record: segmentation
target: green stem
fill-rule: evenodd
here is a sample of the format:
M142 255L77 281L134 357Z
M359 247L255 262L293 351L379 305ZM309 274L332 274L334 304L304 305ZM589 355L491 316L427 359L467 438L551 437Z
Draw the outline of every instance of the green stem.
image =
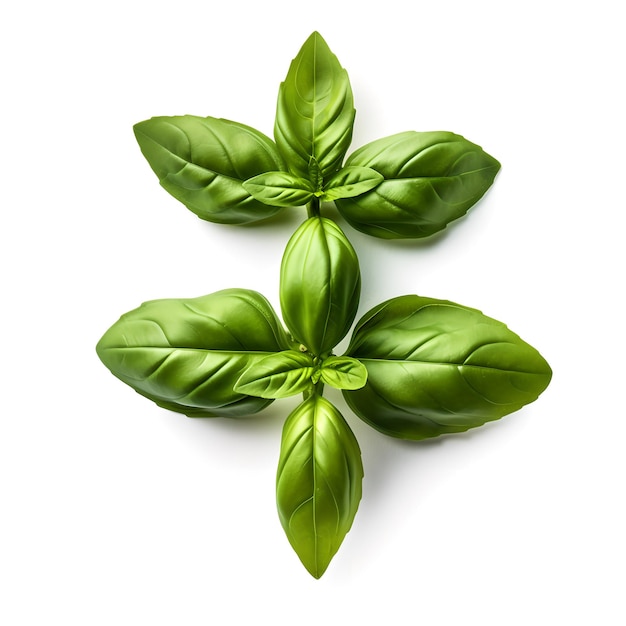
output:
M314 197L311 201L307 206L307 212L309 218L314 217L320 217L320 201L318 197Z
M323 395L324 383L320 382L314 384L306 390L303 394L303 399L306 400L310 398L311 396L316 395L321 396Z

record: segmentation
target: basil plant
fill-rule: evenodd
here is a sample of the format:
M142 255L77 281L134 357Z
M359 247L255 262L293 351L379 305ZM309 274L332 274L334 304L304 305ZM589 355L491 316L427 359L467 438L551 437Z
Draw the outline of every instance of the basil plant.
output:
M500 168L499 162L473 143L452 132L403 132L371 142L345 158L351 143L355 112L349 77L318 32L309 37L290 66L286 79L280 86L274 128L274 141L255 129L233 121L190 115L152 118L135 125L134 132L142 152L164 188L202 219L219 223L242 224L265 219L288 207L308 205L310 213L318 210L320 202L333 202L345 220L358 230L381 238L421 238L442 230L452 221L464 215L488 190Z
M350 333L359 307L361 276L357 254L339 225L321 214L322 202L333 201L346 221L365 233L384 238L424 237L438 231L467 211L489 188L499 168L498 162L473 144L456 134L406 132L370 143L347 157L355 114L348 76L319 34L313 33L292 63L279 93L273 141L250 127L230 121L190 116L154 118L134 126L139 145L164 188L204 220L236 224L265 219L288 207L307 205L307 217L288 241L281 263L279 290L282 321L265 296L247 289L227 289L196 298L153 300L122 316L97 343L98 357L115 376L160 407L192 417L243 417L258 414L276 399L302 394L302 400L284 422L276 482L278 516L290 543L311 576L321 577L352 526L362 494L363 467L358 442L343 415L324 395L326 385L341 390L348 406L360 419L388 436L416 440L465 431L514 412L539 397L551 380L551 369L540 353L500 322L461 304L414 295L396 297L373 308L356 323L345 355L335 355L336 346Z
M124 316L105 333L97 347L98 355L114 375L161 406L191 416L243 416L259 412L276 399L303 393L303 402L289 415L283 430L276 489L279 516L288 539L310 574L320 578L351 527L361 496L362 464L358 443L340 411L322 396L325 384L342 390L349 406L368 423L388 435L416 440L466 430L503 416L536 399L550 381L550 368L537 351L500 323L462 305L416 296L397 297L374 308L358 322L346 355L334 356L333 349L349 331L358 307L361 281L357 256L341 229L327 217L308 217L288 242L281 265L280 300L286 331L268 301L257 292L234 288L194 299L150 301Z

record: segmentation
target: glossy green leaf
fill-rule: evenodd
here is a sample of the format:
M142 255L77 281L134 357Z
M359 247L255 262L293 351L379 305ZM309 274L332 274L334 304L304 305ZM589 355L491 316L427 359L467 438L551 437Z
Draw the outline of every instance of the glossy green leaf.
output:
M289 341L271 306L265 298L256 292L242 289L229 289L194 299L168 299L151 301L124 315L104 335L96 347L101 360L115 376L162 407L192 416L243 416L258 412L271 402L234 391L234 385L248 367L268 354L286 349Z
M295 207L304 205L309 202L314 195L315 190L310 181L283 171L263 173L250 179L243 184L245 190L257 200L266 204L283 207Z
M545 390L551 379L551 369L542 356L503 324L475 310L451 302L410 295L392 299L378 306L365 315L358 324L347 353L362 362L368 370L367 384L360 390L343 392L348 404L365 421L386 434L407 439L419 439L468 430L513 412L532 402Z
M283 318L293 337L316 356L326 355L348 332L356 314L360 293L360 274L358 261L355 251L339 227L331 220L320 217L311 217L301 225L288 242L281 264L280 297Z
M293 350L289 350L269 355L251 364L242 375L235 386L235 390L241 393L266 398L283 398L304 392L312 386L311 377L314 371L314 365L313 358L308 354Z
M311 157L309 163L309 178L314 189L319 193L320 193L324 186L323 176L318 163L315 157Z
M319 33L314 32L307 40L291 64L286 79L280 86L274 133L276 143L290 170L294 173L315 183L316 175L311 172L312 159L324 179L338 170L351 142L355 111L353 105L353 97L348 75Z
M254 129L239 123L221 119L187 115L168 117L156 117L139 123L134 126L135 135L142 152L164 188L199 217L212 222L238 224L252 222L270 217L280 210L278 206L270 206L253 198L243 185L244 181L266 171L284 170L285 166L276 146L271 139Z
M332 356L325 359L322 363L320 370L320 379L325 383L337 389L347 389L352 390L361 388L367 383L367 370L365 366L357 360L349 357L341 356Z
M280 520L290 543L309 573L316 578L321 577L350 529L361 499L363 470L359 446L351 430L338 410L327 400L317 395L313 395L294 410L288 418L283 430L277 479L277 503Z
M371 168L363 167L350 166L341 169L331 178L325 186L322 200L329 201L335 200L341 198L346 198L360 195L377 187L384 179L382 175Z
M417 238L429 236L445 228L449 223L465 214L489 189L501 165L478 146L458 135L448 132L415 132L409 131L374 141L354 152L346 161L346 165L373 168L385 178L375 189L357 197L336 200L336 205L343 216L354 228L371 235L383 238Z

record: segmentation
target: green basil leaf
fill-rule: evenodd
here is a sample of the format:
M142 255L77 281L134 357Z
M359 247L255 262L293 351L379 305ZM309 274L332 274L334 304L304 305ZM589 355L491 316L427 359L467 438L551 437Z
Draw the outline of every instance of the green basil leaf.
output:
M349 357L332 356L327 358L322 362L320 370L320 377L323 382L337 389L347 389L352 390L361 388L367 383L367 370L365 366L357 360Z
M280 520L291 545L310 574L320 579L352 525L361 498L363 470L360 451L357 441L341 414L330 402L318 395L313 395L296 408L286 420L283 430L277 478L277 503Z
M316 356L326 355L348 332L356 314L360 295L360 271L356 253L339 227L331 220L320 217L311 217L299 227L287 244L281 264L280 297L283 318L293 337Z
M314 195L315 190L309 181L289 173L280 171L263 173L252 178L243 183L244 189L257 200L266 204L283 207L295 207L304 205L309 202Z
M322 190L324 185L323 176L318 163L315 157L311 157L309 163L309 177L311 181L312 185L316 191Z
M313 358L308 354L292 350L289 350L269 355L251 364L245 371L235 386L235 390L241 393L264 398L282 398L302 393L312 386L311 377L314 371L314 365Z
M484 315L479 311L446 301L409 295L389 300L373 309L363 317L356 328L347 354L360 360L368 370L367 384L360 390L343 392L346 400L352 409L369 424L388 435L416 440L448 433L461 432L507 415L536 400L549 384L552 372L548 364L537 351L501 323Z
M449 132L415 132L409 131L374 141L354 152L346 161L346 165L373 168L385 178L375 189L356 198L336 200L336 205L343 216L354 228L371 235L383 238L418 238L428 236L443 229L452 221L460 217L486 193L500 168L499 162L472 143L460 136Z
M242 124L222 119L187 116L157 117L139 123L134 126L135 135L142 152L164 188L173 196L201 218L212 222L238 224L252 222L267 218L279 211L279 206L271 207L253 198L243 186L243 182L263 172L286 169L282 159L273 141L258 131Z
M234 385L245 370L268 354L286 349L289 341L269 302L257 292L241 289L231 289L192 299L167 299L151 301L124 315L103 336L96 348L100 359L114 375L140 393L165 408L193 416L241 416L256 413L268 405L270 401L233 391Z
M351 142L355 111L353 105L353 97L348 75L319 33L314 32L307 40L291 64L285 81L280 85L274 133L277 146L292 172L315 183L316 176L310 170L311 158L315 159L316 166L324 179L338 170Z
M322 200L327 201L357 196L373 189L379 185L384 179L382 175L374 170L366 167L349 166L343 168L333 175L325 186Z

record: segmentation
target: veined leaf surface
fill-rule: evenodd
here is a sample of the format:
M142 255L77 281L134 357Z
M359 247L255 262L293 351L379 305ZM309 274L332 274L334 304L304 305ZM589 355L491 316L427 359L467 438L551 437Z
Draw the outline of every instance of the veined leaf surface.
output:
M355 112L353 104L353 96L348 75L319 33L314 32L307 40L291 64L285 81L280 85L274 133L276 143L289 168L293 173L317 183L317 168L323 180L334 173L340 166L351 141ZM315 166L311 172L312 161Z
M315 189L310 181L286 172L269 172L258 175L244 182L244 188L256 199L266 204L283 207L295 207L305 205L314 195Z
M271 354L258 361L253 362L245 371L235 386L235 390L247 394L267 398L283 398L302 393L312 386L311 377L314 371L314 363L311 355L294 350L288 350L282 352Z
M549 384L552 373L548 364L538 352L503 324L475 310L451 302L410 295L392 299L374 308L362 318L356 328L347 354L361 361L368 370L367 384L361 389L343 392L350 407L365 421L386 434L407 439L419 439L468 430L516 411L537 398Z
M287 419L283 430L277 478L277 503L280 520L290 543L309 573L316 578L321 577L350 529L361 499L363 470L359 446L351 430L340 413L329 401L318 395L313 395L296 408Z
M320 378L322 382L338 389L357 389L361 388L366 384L367 378L367 370L364 365L357 360L346 356L330 356L322 362L320 370Z
M281 264L280 299L283 318L293 337L316 356L326 355L348 332L356 314L360 295L360 271L356 253L340 228L330 219L319 217L312 217L305 221L297 230L287 244Z
M142 152L164 188L173 196L202 219L219 223L241 224L266 219L280 210L278 206L270 206L253 198L243 185L244 181L264 172L286 169L273 140L254 129L236 122L222 119L185 115L168 117L156 117L139 123L134 126L135 135Z
M194 299L167 299L150 301L122 316L103 336L96 348L100 359L114 375L140 393L167 409L198 417L243 416L258 412L272 401L234 391L234 385L248 367L268 354L286 349L289 341L269 302L257 292L241 289L229 289Z
M323 201L330 201L342 198L355 197L373 189L379 185L384 179L381 174L370 168L351 166L343 168L330 178L324 188L324 193L322 197Z
M445 228L450 222L459 218L487 192L500 168L500 163L477 146L459 135L448 132L417 132L409 131L374 141L354 152L346 161L347 166L369 167L384 176L384 181L367 193L354 198L336 199L335 203L343 216L354 228L371 235L383 238L419 238L431 235Z

